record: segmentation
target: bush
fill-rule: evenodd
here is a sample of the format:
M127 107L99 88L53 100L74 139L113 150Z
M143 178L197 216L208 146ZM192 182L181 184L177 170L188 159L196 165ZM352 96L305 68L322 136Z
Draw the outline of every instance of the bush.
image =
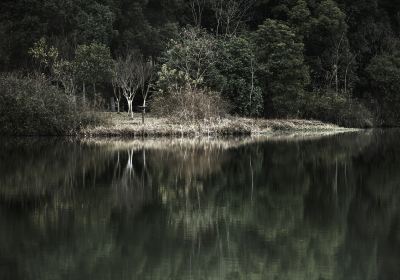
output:
M94 112L83 106L81 101L77 97L65 94L63 91L54 86L43 76L39 75L35 75L24 77L14 74L2 74L0 77L0 130L2 135L74 135L78 133L81 128L100 122L100 120Z
M188 87L180 92L166 93L156 96L153 100L151 107L152 112L157 116L170 118L172 120L180 122L188 122L193 123L201 121L213 121L227 114L228 104L224 101L218 93L213 92L202 89L194 89Z
M368 128L374 126L374 121L373 114L362 104L358 100L347 98L342 95L331 92L322 94L314 93L307 93L302 99L302 107L303 117L317 119L322 121L334 123L341 126L347 127Z

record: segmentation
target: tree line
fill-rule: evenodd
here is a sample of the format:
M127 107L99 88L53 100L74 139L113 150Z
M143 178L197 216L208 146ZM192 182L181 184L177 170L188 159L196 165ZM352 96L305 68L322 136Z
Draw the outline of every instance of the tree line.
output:
M400 57L399 52L400 4L393 0L209 0L92 0L88 1L32 0L4 0L0 7L0 35L2 39L0 46L0 71L5 72L28 72L34 68L47 75L67 93L92 100L99 98L105 100L114 95L117 110L124 105L131 114L135 105L146 108L150 98L152 110L188 118L201 118L224 111L234 115L254 117L292 117L313 118L349 126L395 126L400 124L399 108L400 104Z

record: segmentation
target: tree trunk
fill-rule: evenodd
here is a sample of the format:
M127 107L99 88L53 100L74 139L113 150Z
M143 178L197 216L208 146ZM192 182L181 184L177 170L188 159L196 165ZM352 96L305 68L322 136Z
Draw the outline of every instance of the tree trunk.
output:
M85 82L83 82L83 104L86 105L86 89Z
M251 82L250 99L250 109L249 107L250 112L249 113L251 119L252 116L252 100L254 89L254 71L255 73L254 68L253 61L252 59L250 60L251 66Z
M334 67L335 71L335 88L337 95L339 91L338 78L338 66L337 63Z
M133 113L132 104L132 100L128 99L127 101L128 103L128 115L130 115L133 119Z
M142 124L144 124L145 120L146 106L146 100L143 101L142 114Z

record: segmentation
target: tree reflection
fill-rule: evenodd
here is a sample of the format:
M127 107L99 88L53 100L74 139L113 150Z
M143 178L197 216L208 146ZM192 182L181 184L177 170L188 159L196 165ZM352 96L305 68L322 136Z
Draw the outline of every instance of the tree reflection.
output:
M400 258L400 213L398 203L400 197L399 150L397 143L399 132L376 131L341 135L311 140L247 141L172 141L158 146L152 141L127 141L104 143L79 143L73 142L35 143L34 147L25 143L7 144L0 154L1 158L10 157L0 166L0 202L0 264L1 279L86 279L95 277L100 279L395 279L400 273L397 263Z

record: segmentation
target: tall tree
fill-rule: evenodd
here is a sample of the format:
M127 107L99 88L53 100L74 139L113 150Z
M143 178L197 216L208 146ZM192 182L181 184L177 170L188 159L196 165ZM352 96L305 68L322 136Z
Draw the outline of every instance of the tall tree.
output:
M262 91L257 73L258 65L255 53L255 49L250 40L243 37L233 37L226 39L220 39L218 57L216 64L220 76L215 83L222 86L221 91L222 96L228 100L232 106L231 113L246 116L256 116L261 114L263 110L263 100Z
M93 87L93 91L96 95L96 83L106 80L110 79L112 66L113 62L111 57L110 50L107 46L97 43L92 43L88 45L79 45L76 51L75 58L75 62L78 76L83 84L83 88L85 92L86 83L90 83Z
M298 104L306 86L309 82L309 76L308 67L305 65L303 53L304 46L297 36L292 28L285 24L275 20L267 19L258 29L254 34L253 39L257 49L257 54L260 65L263 82L264 98L264 106L267 115L288 116L297 116L299 108Z

